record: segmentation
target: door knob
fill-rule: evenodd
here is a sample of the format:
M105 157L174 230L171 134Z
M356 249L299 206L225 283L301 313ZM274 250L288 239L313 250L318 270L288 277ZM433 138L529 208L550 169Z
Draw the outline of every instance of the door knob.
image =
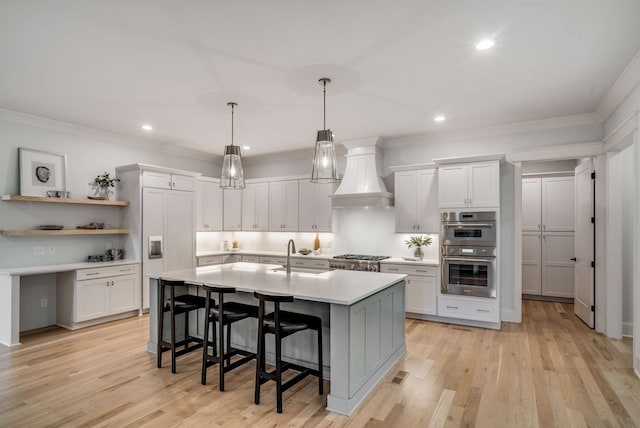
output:
M576 257L572 257L571 260L575 262L576 260L577 262L577 258Z

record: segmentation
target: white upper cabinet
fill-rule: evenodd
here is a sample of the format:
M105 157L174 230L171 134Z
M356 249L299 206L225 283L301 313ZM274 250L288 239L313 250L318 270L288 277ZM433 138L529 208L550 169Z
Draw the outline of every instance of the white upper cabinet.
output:
M219 182L215 181L196 180L196 231L218 231L222 230L222 208L223 204L222 191L219 186Z
M242 230L249 231L267 231L269 226L268 218L269 210L267 209L269 202L269 183L248 183L242 193Z
M436 169L414 171L395 172L395 232L413 233L417 232L426 233L435 233L439 231L440 223L438 201L438 178Z
M283 181L269 182L269 231L298 231L298 203L299 199L298 190L298 180L287 180Z
M575 225L575 220L574 216L575 208L575 177L550 177L542 178L542 229L547 232L554 231L574 231Z
M438 187L439 208L471 208L498 207L500 203L500 180L499 161L476 162L460 164L441 165L439 168Z
M541 231L542 223L541 217L542 213L541 203L542 205L541 194L541 178L528 178L522 180L522 231Z
M240 231L242 228L242 190L235 190L223 189L223 229L226 231Z
M155 188L188 191L193 192L195 189L195 177L155 171L145 170L142 172L143 178L143 187L151 187Z
M549 232L574 231L575 178L571 176L567 177L560 177L526 178L522 180L522 231L542 231Z
M335 185L332 183L313 183L307 180L299 180L299 231L304 232L330 232L332 226L331 222L332 206L331 195L333 194Z

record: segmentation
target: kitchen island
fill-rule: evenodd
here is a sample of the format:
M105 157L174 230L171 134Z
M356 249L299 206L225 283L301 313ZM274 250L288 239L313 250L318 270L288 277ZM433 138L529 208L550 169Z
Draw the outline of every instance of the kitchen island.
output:
M277 270L281 266L252 263L233 263L167 272L150 277L150 337L148 348L150 352L156 352L157 326L157 279L161 277L167 279L182 280L189 284L198 285L205 283L220 286L235 287L238 292L234 300L255 302L252 293L256 291L292 295L297 300L285 309L318 314L323 320L323 343L328 356L329 366L324 368L325 376L330 378L330 392L327 397L327 409L349 416L406 352L404 323L405 314L404 279L405 275L348 271L294 272L290 274ZM285 359L293 357L301 365L317 364L312 339L302 336L296 343L296 337L292 336L283 352ZM235 347L255 348L257 333L254 321L233 332L232 341ZM201 326L204 322L199 314L197 322L190 325ZM190 293L201 292L197 287L191 287ZM267 360L274 358L267 347Z

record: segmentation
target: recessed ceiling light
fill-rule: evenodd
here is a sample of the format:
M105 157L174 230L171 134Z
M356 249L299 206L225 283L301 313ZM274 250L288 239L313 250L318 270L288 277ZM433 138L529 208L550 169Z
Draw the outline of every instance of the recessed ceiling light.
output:
M435 117L434 116L434 121L438 122L442 122L446 120L446 117L443 115L439 115Z
M153 127L151 125L147 124L143 124L142 126L141 124L141 129L145 130L146 131L152 131L153 129Z
M251 147L246 145L241 147L243 148L242 149L247 151L251 150Z
M494 40L490 39L486 39L482 40L476 44L476 49L479 50L485 50L493 47L495 44Z

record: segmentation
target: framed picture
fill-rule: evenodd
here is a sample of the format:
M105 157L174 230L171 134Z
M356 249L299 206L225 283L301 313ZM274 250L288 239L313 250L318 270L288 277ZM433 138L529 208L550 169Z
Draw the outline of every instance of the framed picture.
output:
M46 196L54 194L57 190L62 195L66 195L67 186L66 173L66 155L57 154L49 152L23 148L19 148L20 176L20 194L23 196Z

